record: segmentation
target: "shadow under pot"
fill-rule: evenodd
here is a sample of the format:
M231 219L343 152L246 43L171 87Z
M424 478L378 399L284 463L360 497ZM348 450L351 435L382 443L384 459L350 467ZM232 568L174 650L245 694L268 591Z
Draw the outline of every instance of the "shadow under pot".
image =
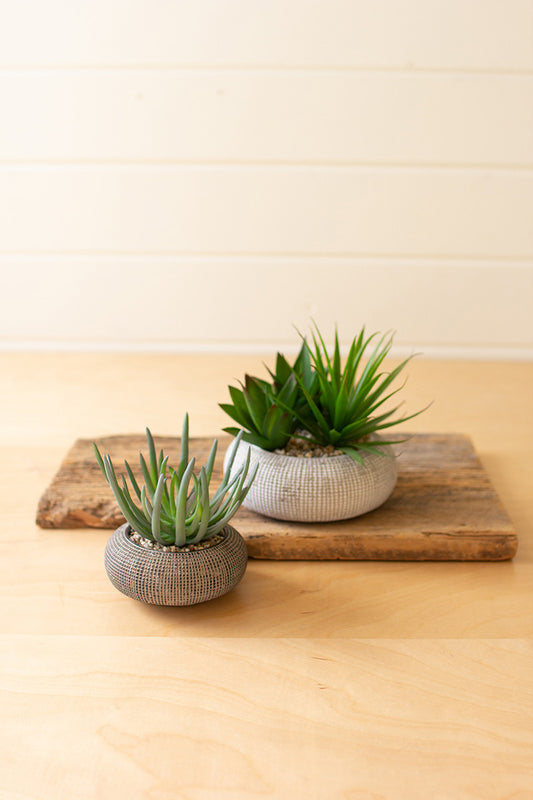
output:
M178 549L174 551L143 547L131 538L132 527L126 522L112 534L106 545L104 561L108 576L114 586L126 596L146 603L164 606L187 606L205 602L221 596L233 589L243 577L247 564L247 550L244 538L231 526L227 524L217 536L221 539L212 545L192 550Z
M258 463L258 472L243 504L247 508L261 514L281 520L307 522L324 522L342 520L362 515L379 507L391 496L397 481L397 460L391 445L382 445L379 452L361 452L362 463L358 463L346 454L306 458L275 453L241 441L237 451L232 469L232 474L242 466L249 449L251 469ZM234 441L226 451L224 463L225 468L235 445Z

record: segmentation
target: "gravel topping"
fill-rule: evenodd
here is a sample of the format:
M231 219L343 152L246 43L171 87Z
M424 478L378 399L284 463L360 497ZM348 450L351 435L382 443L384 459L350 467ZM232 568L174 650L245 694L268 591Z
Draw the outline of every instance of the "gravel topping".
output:
M128 534L131 541L140 546L147 549L171 552L190 552L205 549L214 546L223 540L224 536L220 533L213 536L196 544L190 544L180 547L176 545L164 545L146 538L133 531Z
M314 443L307 438L298 438L292 437L284 448L277 449L273 452L279 454L294 457L316 458L321 457L328 457L342 455L342 450L337 449L332 445L318 445ZM299 436L307 437L309 435L304 431L298 431Z

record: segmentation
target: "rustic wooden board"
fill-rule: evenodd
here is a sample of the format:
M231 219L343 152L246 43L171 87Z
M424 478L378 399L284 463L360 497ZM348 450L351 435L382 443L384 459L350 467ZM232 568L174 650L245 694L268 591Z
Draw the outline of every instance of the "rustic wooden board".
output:
M469 560L492 561L510 559L515 555L517 544L516 533L468 438L459 434L416 434L402 446L398 483L392 497L379 509L361 517L341 522L308 524L277 521L241 508L234 518L234 524L246 539L250 556L255 558L276 559L443 560ZM94 458L91 440L78 439L68 453L57 474L39 502L36 524L44 528L115 528L124 521ZM138 461L138 450L146 450L145 437L120 435L96 439L100 451L111 454L116 468L125 457L133 467ZM196 456L200 464L205 463L212 439L191 439L191 454ZM179 438L155 437L157 447L162 447L178 461ZM216 487L222 475L222 457L230 437L221 437L213 479Z

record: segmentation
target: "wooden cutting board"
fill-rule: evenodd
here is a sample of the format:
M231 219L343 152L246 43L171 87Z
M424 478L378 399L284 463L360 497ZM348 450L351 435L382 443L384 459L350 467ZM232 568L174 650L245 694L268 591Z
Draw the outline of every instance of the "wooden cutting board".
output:
M232 522L246 539L250 557L269 559L314 559L494 561L513 558L517 548L516 533L468 438L459 434L416 434L402 445L397 486L391 498L379 509L361 517L333 523L297 523L274 520L241 508ZM68 453L57 474L39 502L36 524L44 528L116 528L124 521L112 494L97 465L92 451L92 440L78 439ZM101 452L110 454L117 470L125 457L134 469L140 449L146 454L146 440L141 436L118 435L96 439ZM206 462L212 439L191 439L190 449L200 465ZM155 437L157 448L163 447L174 463L179 461L179 438ZM222 476L222 457L231 438L222 436L212 481L216 488Z

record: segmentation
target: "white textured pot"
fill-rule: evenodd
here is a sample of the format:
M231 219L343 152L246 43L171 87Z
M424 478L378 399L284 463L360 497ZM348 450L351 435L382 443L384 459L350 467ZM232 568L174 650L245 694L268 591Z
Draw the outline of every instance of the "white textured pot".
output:
M340 520L358 516L373 510L384 503L391 495L397 481L397 461L392 448L385 444L381 449L385 454L362 452L363 463L359 464L346 455L312 458L288 456L264 450L256 446L240 442L232 469L232 476L243 463L249 449L251 467L258 463L258 472L243 504L247 508L273 518L292 521L319 522ZM236 443L232 443L226 452L224 463L225 468Z

